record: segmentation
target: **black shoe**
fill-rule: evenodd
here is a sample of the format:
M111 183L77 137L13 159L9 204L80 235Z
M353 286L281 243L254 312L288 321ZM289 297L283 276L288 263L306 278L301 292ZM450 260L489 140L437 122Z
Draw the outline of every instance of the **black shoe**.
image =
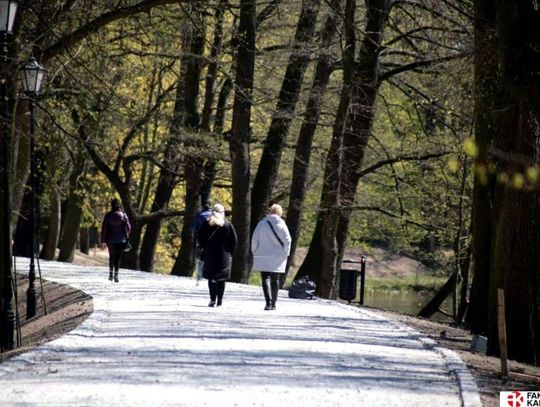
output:
M276 310L276 308L275 304L270 306L272 307L269 309L273 310Z
M216 303L215 301L210 301L208 305L208 307L214 307Z
M269 304L267 304L264 309L265 310L272 310L272 306Z
M114 278L114 282L118 283L119 281L118 275L119 274L115 273Z
M113 275L112 270L109 274L109 281L113 281Z
M218 307L222 305L222 301L218 301L216 305Z

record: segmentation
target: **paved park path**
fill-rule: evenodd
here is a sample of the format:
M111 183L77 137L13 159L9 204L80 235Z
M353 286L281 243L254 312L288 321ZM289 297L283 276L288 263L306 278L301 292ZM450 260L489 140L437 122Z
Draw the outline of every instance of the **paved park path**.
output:
M219 308L208 308L207 284L196 285L194 280L140 272L121 270L119 285L109 282L107 269L100 267L86 267L50 262L41 262L43 278L80 289L93 296L94 312L83 324L64 336L0 364L0 406L35 405L58 406L281 406L285 407L318 406L481 406L474 381L459 357L405 326L362 309L322 300L289 300L283 291L276 311L263 311L262 291L255 287L227 284L223 306ZM18 269L24 268L19 260Z

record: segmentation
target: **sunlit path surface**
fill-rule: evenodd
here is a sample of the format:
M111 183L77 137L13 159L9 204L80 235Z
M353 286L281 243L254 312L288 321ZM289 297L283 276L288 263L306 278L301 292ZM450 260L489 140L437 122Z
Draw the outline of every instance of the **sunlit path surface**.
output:
M227 283L223 307L209 309L206 280L196 287L195 280L121 270L119 285L109 282L107 269L98 267L80 267L67 264L42 262L43 278L80 288L93 297L94 312L83 324L63 337L0 364L0 405L95 406L283 406L481 406L476 387L465 367L453 352L438 348L435 344L409 328L366 311L328 301L304 301L279 298L276 311L263 311L264 304L261 289Z

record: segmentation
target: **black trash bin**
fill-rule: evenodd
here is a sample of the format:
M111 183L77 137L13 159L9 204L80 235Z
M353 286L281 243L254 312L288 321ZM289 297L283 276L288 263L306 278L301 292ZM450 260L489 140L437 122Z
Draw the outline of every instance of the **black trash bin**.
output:
M339 291L339 295L340 299L350 301L354 300L356 298L357 288L357 275L358 271L350 269L340 269Z
M365 272L366 259L365 256L361 256L361 260L345 259L341 262L349 265L350 267L355 264L360 265L360 270L350 269L340 269L339 292L339 297L350 302L356 298L358 277L360 277L360 297L359 304L364 305Z

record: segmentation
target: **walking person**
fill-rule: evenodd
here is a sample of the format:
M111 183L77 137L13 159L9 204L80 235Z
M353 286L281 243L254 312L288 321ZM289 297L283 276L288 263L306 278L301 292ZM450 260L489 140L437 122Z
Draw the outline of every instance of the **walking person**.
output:
M202 251L200 246L198 237L199 231L201 227L209 218L212 212L211 205L209 202L205 202L201 211L197 213L192 223L191 228L194 235L194 245L196 261L196 284L199 285L199 282L202 278L203 271L204 261L201 257Z
M257 225L254 231L251 242L251 248L253 256L253 270L260 271L263 291L266 303L264 310L275 310L279 288L279 278L285 271L288 256L290 252L291 240L290 234L285 221L281 218L283 211L281 206L277 204L273 204L270 208L269 213Z
M208 279L208 283L210 298L209 307L221 306L225 288L225 283L231 278L231 260L236 246L237 238L236 232L232 224L225 219L225 211L223 205L219 204L215 204L212 208L212 212L208 220L201 225L198 235L199 245L202 252L201 258L204 262L203 269L203 277Z
M125 212L123 212L117 199L113 199L111 202L111 209L105 216L102 224L101 237L102 246L107 246L109 253L109 281L119 282L118 276L120 265L121 257L127 245L129 236L131 231L131 226L128 217Z

